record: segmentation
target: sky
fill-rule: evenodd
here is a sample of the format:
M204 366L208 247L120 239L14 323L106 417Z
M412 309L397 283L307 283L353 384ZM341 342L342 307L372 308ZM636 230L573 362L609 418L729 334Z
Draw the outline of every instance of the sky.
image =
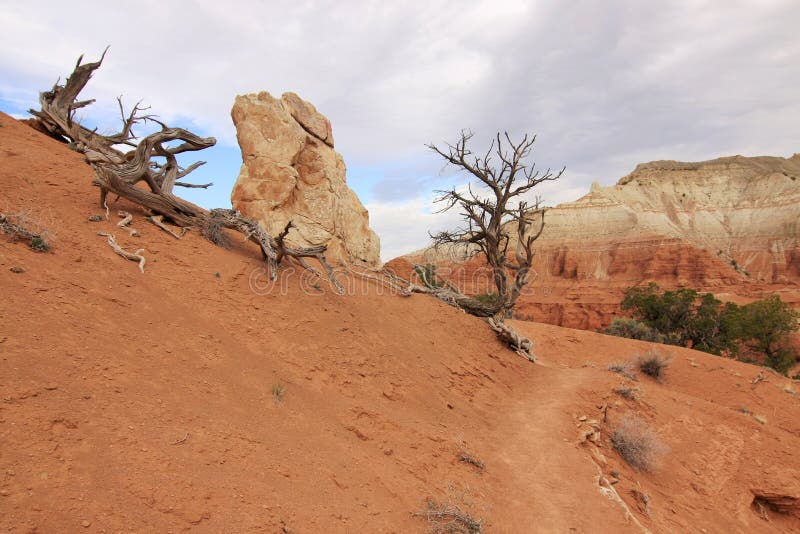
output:
M429 232L458 225L457 213L436 214L434 190L465 186L468 178L447 167L425 144L454 142L463 129L475 131L474 150L481 151L497 131L538 134L532 156L538 168L568 169L560 180L543 184L540 193L549 206L585 195L593 181L610 186L640 163L660 159L695 161L736 154L790 156L800 149L800 3L795 0L573 1L272 1L139 0L132 2L0 1L0 110L21 118L38 105L38 93L70 73L79 54L93 61L110 45L105 61L81 96L98 99L81 118L105 131L117 131L117 95L129 106L140 100L164 121L217 139L219 144L197 156L209 163L191 175L195 182L213 181L213 189L181 191L181 195L206 207L226 207L242 161L229 114L235 95L265 90L275 95L295 91L331 120L336 144L348 167L348 181L370 212L371 225L381 238L383 261L427 245Z

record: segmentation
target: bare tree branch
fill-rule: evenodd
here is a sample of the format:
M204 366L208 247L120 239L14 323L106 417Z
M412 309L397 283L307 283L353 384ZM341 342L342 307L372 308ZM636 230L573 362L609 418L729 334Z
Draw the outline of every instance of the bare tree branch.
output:
M100 203L108 212L107 197L109 192L141 206L153 214L150 221L177 238L184 235L175 233L163 223L164 218L182 228L214 225L239 232L259 246L273 279L277 276L277 268L282 258L291 258L318 275L317 271L306 263L305 258L314 258L319 262L336 288L344 291L324 257L326 247L292 248L284 241L291 222L277 239L266 233L257 222L234 210L218 209L207 211L172 194L174 186L206 188L213 184L192 184L176 181L203 165L202 161L181 169L175 156L183 153L202 150L214 145L217 141L212 137L201 137L185 129L170 127L152 115L142 115L148 108L138 102L126 116L121 97L117 98L122 122L121 132L111 135L102 135L86 128L74 119L74 111L92 104L93 100L78 100L78 96L103 61L108 47L97 62L83 64L83 56L79 57L73 72L62 86L57 81L51 90L40 93L41 110L30 110L43 130L71 141L77 150L83 153L95 172L94 184L100 188ZM161 126L161 130L153 132L134 144L133 125L149 121ZM130 214L119 212L124 218L119 225L129 231ZM115 146L124 144L134 146L134 150L124 153ZM139 259L138 253L123 253L116 249L123 257ZM109 243L113 248L117 242L109 235ZM146 182L147 188L139 186L139 182ZM139 268L145 265L142 257Z
M478 306L459 297L429 288L425 292L454 303L472 314L492 318L490 324L500 337L517 351L530 357L530 341L519 336L501 320L510 315L529 277L534 256L533 243L543 234L545 210L538 197L530 210L523 197L541 183L559 179L564 172L552 173L549 169L543 173L536 172L534 162L528 160L537 136L525 134L519 142L513 141L507 132L497 133L483 156L477 156L467 147L474 134L463 130L455 144L446 143L444 149L432 144L426 145L449 164L466 171L488 190L488 196L482 196L468 184L466 191L455 188L438 192L435 200L440 206L439 213L458 207L467 227L451 231L442 231L431 235L435 246L447 244L476 245L492 270L498 297L496 303L488 307L482 303ZM512 239L509 231L516 222L516 244L513 257L509 257L508 249ZM513 272L513 280L509 280L509 271Z

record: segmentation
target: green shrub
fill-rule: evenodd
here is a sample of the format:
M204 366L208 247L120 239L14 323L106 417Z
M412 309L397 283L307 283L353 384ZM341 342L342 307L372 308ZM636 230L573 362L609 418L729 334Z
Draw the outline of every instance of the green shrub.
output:
M798 313L776 295L742 306L731 303L724 304L710 293L701 294L691 288L662 292L654 282L643 288L632 288L627 291L620 307L632 313L633 319L616 319L605 332L613 335L682 346L690 346L695 349L717 355L738 356L742 348L756 355L752 357L784 374L796 363L798 356L796 349L792 348L789 339L790 334L798 329Z
M46 252L50 249L50 245L40 236L36 236L31 239L30 247L34 250L38 252Z

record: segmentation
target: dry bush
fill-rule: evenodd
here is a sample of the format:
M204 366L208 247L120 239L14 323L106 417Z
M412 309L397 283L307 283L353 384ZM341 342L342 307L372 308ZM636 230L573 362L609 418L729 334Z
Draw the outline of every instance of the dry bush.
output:
M611 435L611 442L622 458L634 468L649 471L655 467L660 457L668 450L651 428L644 420L632 415L625 415Z
M473 517L468 509L472 506L469 497L469 490L459 492L452 483L448 483L446 502L438 503L430 498L426 499L426 506L424 510L413 514L418 517L423 517L427 519L430 533L449 533L478 534L483 533L484 521Z
M622 385L612 390L616 393L622 397L631 400L638 400L641 393L639 388L633 387L629 387Z
M272 391L273 398L276 404L280 404L283 400L285 393L285 388L279 383L277 383L272 386L271 392Z
M55 233L42 223L40 217L36 216L30 211L21 211L23 212L5 213L0 212L0 230L5 234L10 236L14 240L27 241L29 245L34 251L41 252L47 252L51 247L55 239Z
M662 355L656 351L653 350L637 358L636 365L641 372L657 380L661 379L664 373L664 370L670 365L670 358Z
M608 370L619 374L630 380L636 380L635 374L633 374L634 364L631 362L617 362L610 364L607 368Z
M466 463L475 466L478 470L483 471L485 468L485 463L474 455L468 451L464 450L459 453L458 458L460 462Z

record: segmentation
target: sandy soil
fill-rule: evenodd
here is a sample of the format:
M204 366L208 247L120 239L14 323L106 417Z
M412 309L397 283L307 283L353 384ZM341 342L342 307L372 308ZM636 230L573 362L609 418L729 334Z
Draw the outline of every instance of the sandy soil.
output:
M112 203L112 221L90 222L87 217L100 212L91 172L77 153L0 113L0 212L26 212L56 235L51 253L35 253L25 244L0 236L0 526L10 532L427 532L426 499L457 504L484 524L485 532L790 532L800 530L800 386L760 368L701 353L535 323L516 323L534 341L540 364L529 364L500 345L482 322L425 296L400 297L358 282L349 296L314 290L298 273L283 272L284 283L268 292L252 291L250 280L260 267L257 251L240 243L230 251L214 247L192 231L179 242L143 220L144 214L124 202ZM611 447L610 435L627 412L647 420L668 450L650 473L629 467ZM633 383L606 369L610 363L627 361L654 348L673 358L660 383L641 375ZM145 274L112 252L98 231L112 231L124 248L145 248ZM141 237L133 238L114 226L116 209L131 210ZM638 389L639 400L625 399L613 391L622 384ZM484 470L458 459L465 451L485 464ZM783 514L769 506L782 496Z

